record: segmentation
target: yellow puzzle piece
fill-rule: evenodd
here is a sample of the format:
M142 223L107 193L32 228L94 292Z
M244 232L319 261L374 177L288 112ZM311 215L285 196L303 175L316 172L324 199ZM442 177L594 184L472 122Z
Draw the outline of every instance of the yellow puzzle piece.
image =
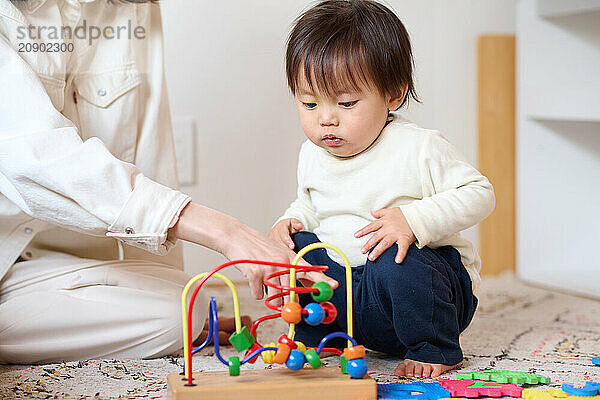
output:
M559 388L555 388L537 389L532 388L530 389L523 389L522 394L522 398L529 400L552 400L556 399L573 400L600 400L600 395L592 396L575 396L568 394L564 392Z

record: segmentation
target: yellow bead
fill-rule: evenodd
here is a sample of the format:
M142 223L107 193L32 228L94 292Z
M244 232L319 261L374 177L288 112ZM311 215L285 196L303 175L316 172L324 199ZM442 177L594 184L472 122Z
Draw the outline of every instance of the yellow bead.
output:
M275 351L271 350L267 350L269 351L264 351L260 354L264 362L268 364L273 364L273 359L275 355ZM276 347L278 346L274 343L272 342L268 344L263 347Z
M297 346L297 350L301 351L303 353L307 352L306 351L306 347L302 342L296 341L295 342Z

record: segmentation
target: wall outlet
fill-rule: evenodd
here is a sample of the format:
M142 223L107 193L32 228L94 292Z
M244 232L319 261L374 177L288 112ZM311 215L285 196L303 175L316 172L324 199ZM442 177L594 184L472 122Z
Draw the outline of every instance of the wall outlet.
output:
M195 182L195 156L196 152L195 147L195 120L191 117L173 117L173 124L174 138L179 185L193 185Z

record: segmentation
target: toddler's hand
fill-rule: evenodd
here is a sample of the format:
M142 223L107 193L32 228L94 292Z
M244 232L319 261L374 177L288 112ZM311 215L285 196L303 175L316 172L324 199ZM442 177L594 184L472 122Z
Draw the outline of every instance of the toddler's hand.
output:
M415 236L401 210L397 206L392 208L371 211L372 217L378 218L355 233L355 237L360 238L370 233L374 233L361 250L363 254L367 252L375 246L368 258L373 261L386 250L396 242L398 245L398 251L395 260L399 265L404 259L410 245L416 240Z
M287 247L293 250L295 246L290 236L298 232L303 228L303 224L298 220L293 218L289 218L280 221L273 227L268 236L271 239L277 242L281 242Z

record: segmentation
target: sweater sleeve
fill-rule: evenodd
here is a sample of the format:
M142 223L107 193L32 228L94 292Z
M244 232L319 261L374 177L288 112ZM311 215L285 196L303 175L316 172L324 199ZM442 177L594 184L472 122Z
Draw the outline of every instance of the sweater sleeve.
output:
M419 160L419 170L422 182L424 197L400 207L416 237L418 247L420 248L449 236L476 224L485 218L493 211L495 204L495 198L493 188L488 179L466 161L453 146L438 134L429 134L424 141Z
M190 200L189 196L160 184L144 176L136 166L122 161L113 156L99 139L93 137L83 142L76 127L54 107L37 74L15 51L4 35L0 34L0 86L2 90L0 101L0 192L23 211L34 218L69 229L92 235L110 235L128 244L159 254L165 254L174 243L167 239L167 231L183 208Z
M290 218L294 218L300 221L304 226L303 230L312 232L319 226L319 222L316 216L316 210L312 202L309 189L306 185L305 174L309 161L306 152L306 147L304 144L300 151L298 163L297 178L298 182L297 197L290 205L284 213L276 222Z

